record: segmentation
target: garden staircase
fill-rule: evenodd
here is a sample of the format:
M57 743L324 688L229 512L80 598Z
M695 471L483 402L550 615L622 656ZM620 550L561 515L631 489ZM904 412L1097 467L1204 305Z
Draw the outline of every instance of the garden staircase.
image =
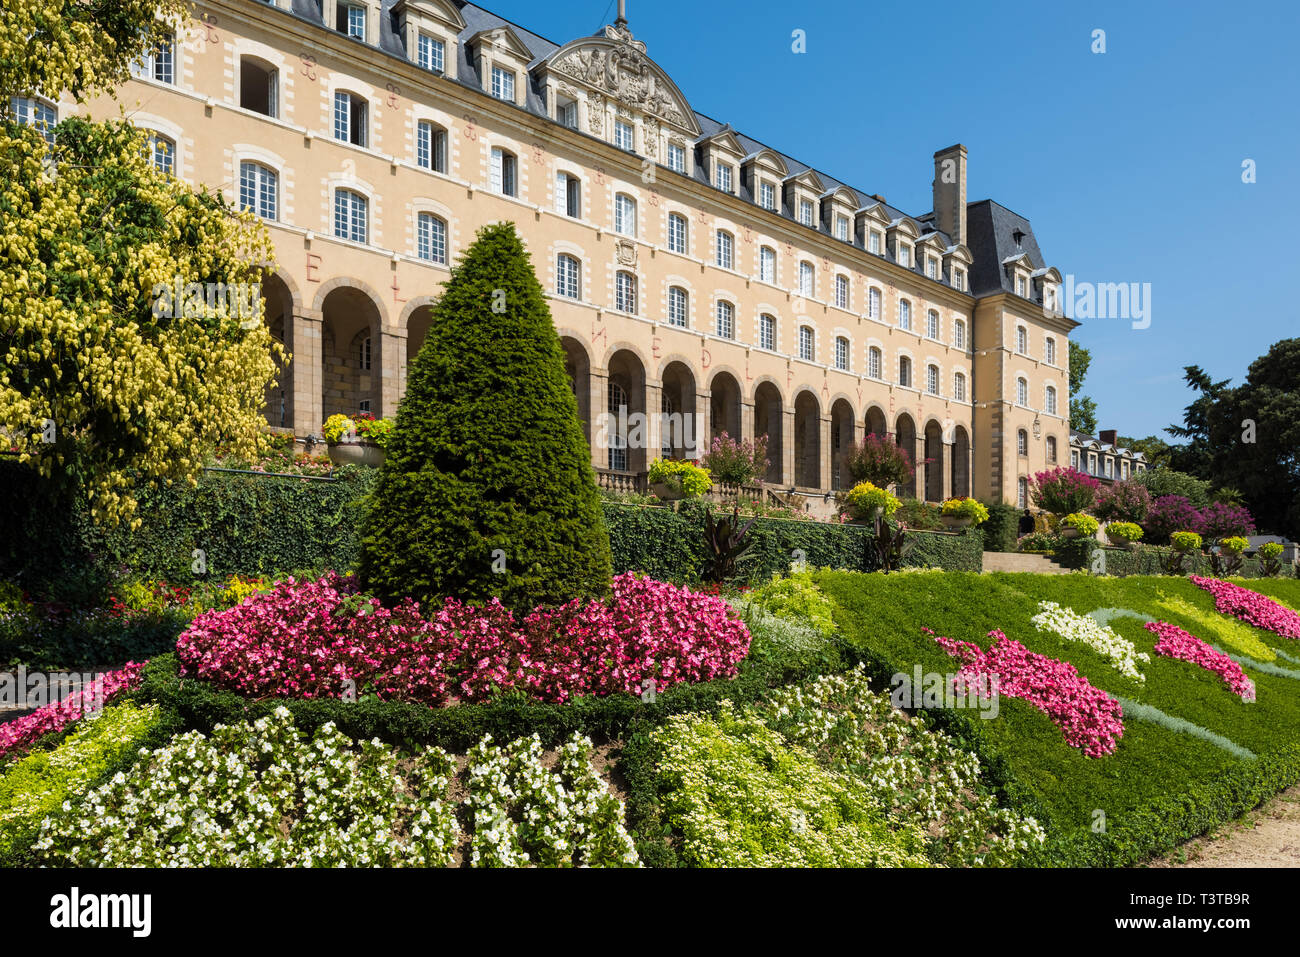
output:
M1042 574L1069 574L1069 570L1057 564L1045 555L1041 554L984 551L982 567L984 572L1026 572Z

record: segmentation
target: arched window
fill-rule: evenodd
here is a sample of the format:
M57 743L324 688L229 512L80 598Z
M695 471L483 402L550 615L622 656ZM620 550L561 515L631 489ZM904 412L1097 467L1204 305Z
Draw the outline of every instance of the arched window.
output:
M899 386L911 387L912 383L911 358L905 356L901 356L899 362Z
M491 151L490 178L490 189L500 194L513 197L517 195L517 159L513 153L495 146Z
M440 264L446 264L446 222L430 212L420 212L417 217L417 253L420 259Z
M253 57L243 56L240 60L240 107L270 117L278 117L278 89L279 83L278 70L269 63ZM338 136L336 115L336 137ZM343 94L349 98L352 94Z
M813 329L807 326L801 326L799 329L799 358L808 361L815 361L815 335Z
M899 301L899 317L898 324L900 329L907 330L911 330L912 326L911 319L911 306L910 301L903 299Z
M168 38L132 64L131 73L139 79L148 79L167 84L175 84L175 45L174 38Z
M335 192L334 213L334 234L338 238L360 243L367 242L368 203L367 198L352 190L339 189Z
M175 142L169 138L158 133L152 133L149 138L149 154L152 165L159 171L170 176L175 176L175 161L176 151Z
M637 314L636 280L634 275L628 272L621 271L616 274L616 299L615 306L618 311L630 314Z
M578 259L574 256L562 253L557 256L557 293L562 296L573 299L579 299L581 287L580 271L581 265Z
M1054 415L1057 413L1057 393L1054 386L1048 385L1045 391L1045 412Z
M334 135L335 139L362 147L368 146L368 103L365 98L357 94L345 91L336 91L334 95Z
M776 254L775 250L767 246L760 247L760 280L772 284L776 284Z
M1045 340L1045 361L1050 365L1056 365L1056 341L1054 337L1048 336Z
M883 359L882 350L877 347L873 346L868 349L868 376L874 379L882 379Z
M966 347L966 323L962 320L956 320L954 324L954 330L953 347L964 350Z
M240 210L252 210L256 215L269 220L276 220L278 213L278 174L273 170L261 164L244 160L240 165Z
M848 277L843 275L836 275L835 280L835 304L838 308L845 309L849 309L850 291L850 285Z
M815 284L815 269L811 263L804 261L799 264L799 294L810 298L814 296Z
M416 159L418 167L441 173L447 173L447 134L445 129L429 120L422 120L417 123L416 132Z
M637 236L637 208L636 201L630 196L620 193L615 196L614 211L614 231L622 235L631 236Z
M1028 335L1025 326L1017 326L1016 335L1016 352L1023 355L1028 355Z
M668 247L671 252L682 254L687 254L688 238L688 223L686 217L677 213L670 213L668 219Z
M359 352L358 363L360 371L370 371L372 368L372 340L370 336L366 336L361 341L359 345Z
M848 371L850 367L850 345L849 340L845 337L841 336L835 338L835 367L840 370Z
M954 376L953 391L953 398L958 401L966 401L966 377L964 373L960 372L956 372Z
M777 323L775 317L765 314L760 316L759 323L759 347L771 351L775 351L777 344Z
M1048 463L1057 463L1057 439L1053 436L1048 436L1045 443L1046 451L1046 459Z
M1017 508L1028 508L1028 481L1024 476L1017 479Z
M1028 384L1025 378L1021 377L1017 378L1016 389L1017 389L1016 398L1017 404L1023 406L1028 406Z
M928 338L935 340L940 339L940 318L937 310L932 309L927 311L927 330L926 334Z
M719 300L716 309L716 335L726 339L735 339L735 310L733 304L727 301Z
M869 291L869 317L873 319L880 319L882 310L882 294L880 289L873 287Z
M933 395L938 395L940 391L940 371L937 365L932 364L927 365L927 392Z
M724 230L718 230L716 234L716 266L727 269L734 269L734 237Z
M689 300L688 293L683 288L674 286L669 289L668 300L668 324L684 328L688 326L688 312Z
M1022 428L1017 431L1017 453L1021 456L1028 456L1028 432Z
M54 143L54 130L58 122L57 109L46 101L32 97L10 97L10 115L17 124L29 125L38 130L50 145Z

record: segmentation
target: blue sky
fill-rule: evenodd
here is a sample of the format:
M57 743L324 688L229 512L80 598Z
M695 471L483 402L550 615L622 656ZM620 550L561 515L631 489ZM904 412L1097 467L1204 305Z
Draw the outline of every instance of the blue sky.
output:
M1099 426L1142 437L1178 420L1191 395L1182 382L1182 367L1195 362L1217 377L1241 381L1250 362L1280 338L1300 335L1300 255L1291 235L1300 218L1300 62L1293 49L1300 30L1300 5L1291 0L1228 4L1189 2L955 3L703 2L628 0L628 23L697 109L915 215L931 210L932 153L959 141L969 149L969 200L992 198L1030 219L1047 262L1081 281L1151 283L1151 326L1137 331L1124 319L1091 319L1074 334L1094 355L1085 390L1099 405ZM537 4L535 0L485 0L485 7L557 43L594 32L615 17L613 0ZM807 53L792 53L792 30L806 31ZM1093 30L1106 30L1106 53L1091 52ZM1256 162L1257 183L1242 183L1242 161Z

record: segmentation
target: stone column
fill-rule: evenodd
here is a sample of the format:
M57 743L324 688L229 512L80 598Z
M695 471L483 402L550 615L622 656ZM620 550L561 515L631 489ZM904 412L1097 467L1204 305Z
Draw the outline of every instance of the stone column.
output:
M645 388L645 411L646 417L645 438L646 442L645 459L646 470L655 459L662 456L664 431L662 419L662 383L647 381Z
M795 485L796 468L795 457L795 410L791 407L782 407L779 412L782 417L782 492Z
M591 418L591 451L593 468L607 469L609 464L608 453L609 432L601 427L602 417L607 410L608 400L608 369L592 367L589 376L589 387Z
M293 398L293 427L295 436L320 435L323 424L323 337L323 317L319 312L304 309L290 317L293 355L290 370L290 387Z
M828 414L820 416L819 427L819 468L818 489L823 492L831 488L832 465L833 453L831 441L832 425L832 416Z
M755 428L755 403L744 401L742 397L740 412L740 436L737 437L739 441L748 440L752 442L756 439Z
M398 404L405 390L407 347L407 338L405 332L383 331L380 336L380 409L376 414L376 418L395 416Z

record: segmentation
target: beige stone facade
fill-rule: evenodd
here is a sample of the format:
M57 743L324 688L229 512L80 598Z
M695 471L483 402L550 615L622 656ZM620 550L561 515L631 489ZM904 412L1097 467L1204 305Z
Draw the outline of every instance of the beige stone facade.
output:
M837 453L868 432L891 433L921 461L912 493L933 501L958 493L1016 502L1019 480L1050 464L1068 464L1068 319L1052 315L1051 298L1061 276L1041 262L1026 223L998 205L966 203L966 149L955 146L934 156L935 212L913 218L698 113L622 23L558 47L474 7L428 0L325 5L323 17L312 0L200 0L194 20L179 26L168 69L151 62L117 96L137 125L154 130L176 175L261 211L275 240L276 262L264 285L267 321L294 358L268 397L267 419L307 437L334 412L394 415L410 363L429 331L430 308L453 263L485 222L513 220L526 242L563 343L597 466L607 484L634 485L655 456L693 451L655 412L695 417L711 435L769 436L770 484L818 499L843 482ZM618 430L621 419L649 412L644 443ZM104 99L88 107L97 116L116 115L119 104Z

